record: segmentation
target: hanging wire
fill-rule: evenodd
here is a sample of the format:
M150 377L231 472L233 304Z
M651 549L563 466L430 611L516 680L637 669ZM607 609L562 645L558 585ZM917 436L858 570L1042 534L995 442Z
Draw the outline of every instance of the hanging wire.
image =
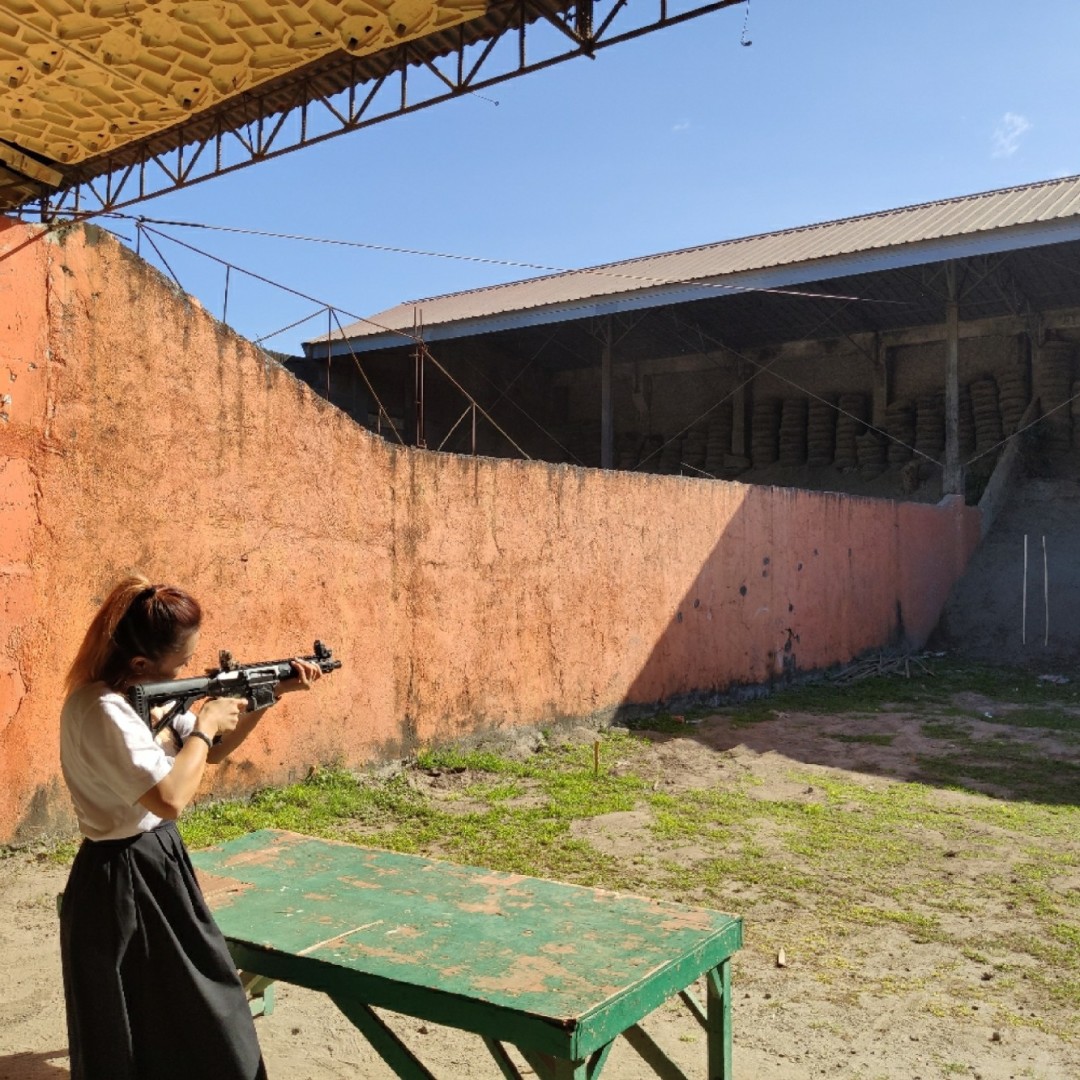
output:
M181 292L185 292L181 282L149 233L151 230L146 230L144 226L140 223L138 229L140 233L147 232L147 240L151 245L161 261L167 270L178 288Z
M300 319L296 320L277 330L253 339L253 343L257 345L305 323L321 315L326 308L324 305L311 314Z
M744 47L751 47L752 41L748 36L748 29L750 13L750 0L746 0L746 7L744 21L740 41L740 45Z
M746 379L737 385L688 424L654 449L634 467L639 470L654 457L707 417L762 374L769 373L775 378L784 382L810 397L822 402L838 413L857 421L863 427L868 428L903 446L919 456L938 466L942 464L931 456L908 445L890 433L843 409L837 404L807 389L795 381L772 370L781 358L779 354L767 364L762 364L719 340L695 325L698 334L720 348L757 369ZM847 305L828 315L805 336L812 337L818 333L842 312ZM703 353L708 359L713 360L719 368L720 363L707 353ZM680 333L680 337L689 344L685 336Z
M529 262L474 256L331 238L324 238L202 223L142 217L138 219L149 225L198 229L247 236L305 242L354 248L376 252L437 258L510 268L535 270L558 275L584 274L650 285L677 285L738 294L768 293L808 298L899 306L910 306L907 301L882 299L781 288L741 286L695 279L660 277L622 272L612 269L611 265L579 269L573 269ZM117 212L100 215L127 220L132 216Z
M519 454L527 460L532 460L531 456L525 452L491 416L468 392L438 360L433 356L425 343L421 341L419 345L423 352L424 357L432 362L455 387L472 403L474 408L510 443Z
M345 334L337 314L337 310L329 307L328 312L336 322L355 365L377 405L380 419L385 418L400 445L405 445L397 426L388 412L383 405L355 351L352 347L351 341ZM329 359L329 344L332 331L328 336L328 361Z
M410 341L415 339L405 331L381 324L371 319L359 316L295 289L280 282L221 258L150 226L143 225L149 241L151 233L222 265L286 292L319 305L320 311L325 308L333 307L355 321L363 322L387 333L398 335Z
M154 240L153 234L219 263L226 268L226 311L230 273L233 269L271 286L320 305L316 312L256 340L257 344L314 318L324 310L333 311L340 335L373 395L374 391L337 316L338 310L352 319L415 342L416 338L407 332L337 308L291 287L207 252L150 226L160 224L263 237L339 245L384 252L453 259L511 267L527 268L562 274L584 273L621 278L653 284L676 284L744 293L773 293L811 299L842 301L844 305L829 315L807 335L811 337L852 303L872 303L907 306L909 302L783 289L749 288L683 279L666 279L612 272L601 267L573 270L537 264L459 255L351 241L311 237L198 223L149 218L113 212L81 214L76 220L98 217L133 221L136 227L136 255L141 253L141 239L144 234L178 288L185 291L178 277ZM905 443L890 432L844 410L837 404L807 389L795 381L772 370L780 356L767 364L761 364L697 328L699 334L709 338L719 347L759 369L654 450L635 467L640 468L663 449L700 422L761 374L768 373L798 390L939 467L943 464L931 456ZM1012 441L1060 409L1080 398L1078 394L1051 408L1028 424L964 462L962 467L966 467ZM514 448L526 458L531 459L431 354L426 344L420 342L425 354L471 403L470 409L478 410ZM51 232L71 225L72 221L55 220L21 244L0 255L0 262ZM513 404L550 439L571 457L576 457L511 398ZM381 415L385 415L401 442L400 435L382 404L378 402ZM455 429L469 410L454 424Z

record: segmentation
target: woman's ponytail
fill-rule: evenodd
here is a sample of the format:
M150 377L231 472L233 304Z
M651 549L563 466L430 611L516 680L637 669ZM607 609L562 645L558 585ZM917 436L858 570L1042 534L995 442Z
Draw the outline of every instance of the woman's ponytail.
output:
M139 655L153 661L180 647L185 636L199 627L203 615L197 601L184 591L171 586L155 586L142 576L133 576L118 583L102 604L91 623L67 676L66 685L69 693L80 686L101 680L115 689L132 674L131 661Z

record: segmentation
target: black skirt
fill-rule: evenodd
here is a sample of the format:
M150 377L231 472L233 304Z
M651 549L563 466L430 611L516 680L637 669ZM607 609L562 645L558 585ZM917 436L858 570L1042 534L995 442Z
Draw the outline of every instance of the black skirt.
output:
M151 832L120 840L83 841L73 863L61 906L61 950L72 1080L260 1080L265 1074L248 1003L222 935L203 898L187 853L174 823L166 823Z

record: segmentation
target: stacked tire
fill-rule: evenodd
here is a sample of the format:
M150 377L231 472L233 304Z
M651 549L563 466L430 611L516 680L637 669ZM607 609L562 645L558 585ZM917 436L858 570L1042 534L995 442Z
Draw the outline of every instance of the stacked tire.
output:
M887 449L887 462L893 466L901 466L912 459L915 439L915 405L909 398L893 402L885 408L885 429L891 437Z
M997 384L992 377L988 376L975 380L969 385L975 426L975 453L982 453L991 449L1002 441L1003 433Z
M774 464L778 457L778 443L780 410L778 400L774 398L767 398L754 403L752 414L751 439L751 460L753 468L758 469Z
M1017 430L1030 400L1025 372L1020 369L1010 369L998 376L998 385L999 405L1004 436L1011 435Z
M718 477L722 474L725 466L725 457L731 452L733 423L733 407L731 401L724 401L712 412L708 430L703 468L711 476Z
M807 459L807 438L808 402L806 397L784 399L782 405L779 432L779 443L778 456L779 464L783 466L797 466L805 464Z
M816 399L809 400L807 412L807 464L811 466L827 466L833 463L836 433L837 412L832 399Z
M887 463L887 455L886 440L879 432L867 429L863 434L856 436L856 450L859 475L864 479L872 479L878 476L885 470Z
M919 454L940 462L943 456L945 443L944 397L940 394L925 394L916 399L915 448Z
M833 463L839 469L850 469L858 466L857 437L864 433L869 410L867 395L859 393L840 394L838 402L839 413L836 423L834 459Z
M692 475L698 476L705 468L706 453L708 437L708 426L698 426L690 429L685 435L682 448L682 463L689 468L682 470Z
M681 466L682 458L683 436L681 433L670 437L665 437L658 455L652 460L659 463L655 466L657 472L667 475L679 474L682 470Z
M1048 342L1041 347L1039 355L1037 378L1042 417L1043 440L1048 449L1058 451L1071 449L1072 444L1072 424L1070 408L1064 404L1070 399L1073 380L1073 350L1070 344L1063 342Z
M967 461L975 451L976 445L976 425L974 409L971 391L967 385L961 385L959 389L958 414L958 449L962 461Z

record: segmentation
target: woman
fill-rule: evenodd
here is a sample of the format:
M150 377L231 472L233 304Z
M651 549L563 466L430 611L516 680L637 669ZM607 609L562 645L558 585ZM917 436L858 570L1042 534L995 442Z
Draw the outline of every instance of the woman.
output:
M61 714L61 765L84 839L72 865L61 908L61 948L72 1080L257 1080L266 1076L248 1004L223 938L204 900L174 820L197 793L206 764L222 761L255 729L264 711L248 712L239 699L214 699L174 720L165 738L156 739L128 702L124 692L134 683L175 679L196 652L201 615L199 603L183 590L134 577L117 584L94 617L67 677L68 695ZM320 674L318 667L295 659L296 677L278 685L278 692L307 689Z

